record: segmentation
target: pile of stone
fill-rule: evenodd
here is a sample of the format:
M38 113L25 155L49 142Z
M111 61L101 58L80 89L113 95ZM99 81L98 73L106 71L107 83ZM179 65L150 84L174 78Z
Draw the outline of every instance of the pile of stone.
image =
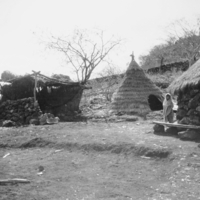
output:
M181 94L179 95L177 100L178 106L177 115L177 119L179 124L190 124L200 126L200 91L197 89L193 89L189 91Z
M9 100L5 101L0 104L0 120L2 125L10 124L9 127L12 123L14 125L18 125L29 124L31 120L36 119L38 119L42 114L42 113L38 104L36 103L34 103L34 99L30 97L30 98L21 99L17 100L12 100L14 101Z

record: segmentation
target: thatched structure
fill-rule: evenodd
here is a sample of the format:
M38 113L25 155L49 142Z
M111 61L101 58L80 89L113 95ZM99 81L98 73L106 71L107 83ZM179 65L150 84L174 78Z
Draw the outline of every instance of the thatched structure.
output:
M42 111L45 112L49 112L57 116L58 116L62 113L64 115L70 112L79 110L79 105L81 98L83 90L85 86L77 82L73 82L69 80L63 81L57 79L51 78L41 74L37 74L37 79L36 98L39 104ZM2 86L1 94L3 94L2 101L11 100L15 100L22 99L34 96L35 78L35 74L31 74L18 78L8 81L12 84Z
M161 110L162 108L162 93L145 74L144 72L135 61L133 54L132 56L132 60L119 87L113 96L112 108L114 111L133 114L145 115L151 110Z
M200 85L200 59L194 64L185 72L179 77L170 84L169 89L172 93L176 93L185 89L190 88L198 88Z
M178 106L177 115L177 119L180 124L187 124L200 125L200 60L199 60L194 64L185 72L179 77L171 83L168 89L172 94L176 94L178 96L177 101Z

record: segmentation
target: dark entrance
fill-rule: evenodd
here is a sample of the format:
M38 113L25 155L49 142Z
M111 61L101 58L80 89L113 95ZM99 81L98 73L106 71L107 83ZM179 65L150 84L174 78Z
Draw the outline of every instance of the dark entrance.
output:
M163 108L162 101L156 96L152 94L150 96L149 94L148 101L149 105L151 110L154 111L162 110Z

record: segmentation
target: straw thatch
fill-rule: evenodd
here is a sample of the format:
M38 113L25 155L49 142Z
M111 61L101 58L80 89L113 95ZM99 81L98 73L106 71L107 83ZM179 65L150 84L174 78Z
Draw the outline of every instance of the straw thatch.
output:
M150 110L149 101L148 103L149 97L149 96L154 95L161 101L162 97L162 93L159 89L159 88L155 86L153 82L146 76L144 72L135 61L133 54L132 56L132 60L119 87L117 91L114 93L113 97L112 108L114 111L128 113L134 113L138 114L143 115L147 114Z
M194 64L185 72L179 77L170 84L169 88L168 88L171 93L176 93L180 91L182 91L187 88L198 88L200 84L200 59Z

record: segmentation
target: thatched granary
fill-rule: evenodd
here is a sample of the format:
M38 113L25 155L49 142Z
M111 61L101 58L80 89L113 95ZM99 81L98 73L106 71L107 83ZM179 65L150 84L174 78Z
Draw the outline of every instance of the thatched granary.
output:
M41 74L37 74L37 79L36 98L43 113L48 112L46 113L51 113L62 118L62 116L67 115L71 112L78 111L79 109L79 105L83 91L86 87L80 83L76 82L73 82L69 80L63 81L57 79L51 78ZM2 93L2 101L11 100L15 100L27 98L34 96L35 78L34 74L31 74L18 78L8 81L12 84L8 85L2 86L1 95Z
M171 83L168 90L173 94L175 94L178 96L177 99L178 108L177 113L177 119L179 123L183 124L187 124L200 125L200 59L194 64L185 72L179 77Z
M144 116L149 112L152 110L161 110L162 108L162 98L163 100L162 93L157 86L146 76L144 72L139 66L134 59L134 55L131 55L132 59L130 64L120 85L116 92L114 93L113 98L112 106L112 110L119 112L130 114L138 114Z

